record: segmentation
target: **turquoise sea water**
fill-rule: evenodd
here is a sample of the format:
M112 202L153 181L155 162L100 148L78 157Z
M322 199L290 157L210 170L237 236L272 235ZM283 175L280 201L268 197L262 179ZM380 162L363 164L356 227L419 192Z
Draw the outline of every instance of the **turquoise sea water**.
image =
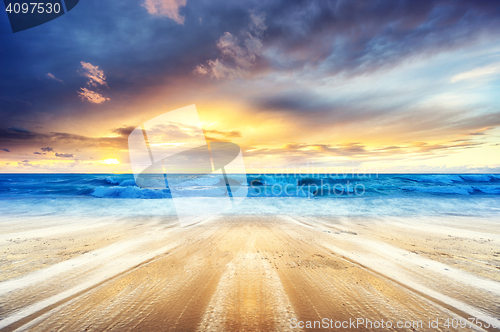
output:
M400 174L358 175L354 174L336 175L323 174L309 175L305 174L293 175L247 175L246 182L238 175L233 182L229 173L229 181L234 186L248 186L248 198L257 197L280 197L325 198L332 199L341 198L382 197L462 197L467 196L490 197L500 197L500 174ZM132 174L113 175L109 174L0 174L0 197L80 197L158 199L171 197L169 188L163 189L150 189L137 187ZM190 197L208 197L227 194L224 190L220 191L220 177L189 175L175 175L174 177L185 184L185 196Z
M248 196L234 208L224 212L228 214L249 214L320 215L336 217L364 217L383 218L389 216L401 217L442 216L483 216L500 220L500 174L436 174L430 175L400 174L386 174L361 177L354 175L247 175L245 184L244 177L229 175L228 180L232 187L247 186ZM26 216L65 216L128 217L175 216L176 212L169 189L147 189L136 186L133 175L93 174L0 174L0 215L22 218ZM187 202L195 207L197 197L214 197L228 195L224 185L220 185L220 176L175 175L168 178L182 184Z

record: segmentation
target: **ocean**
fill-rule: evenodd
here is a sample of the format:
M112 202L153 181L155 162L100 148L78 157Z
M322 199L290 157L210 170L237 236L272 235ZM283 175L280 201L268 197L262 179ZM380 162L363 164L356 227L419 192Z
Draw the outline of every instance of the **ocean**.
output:
M242 203L225 213L248 214L278 214L381 217L390 215L395 216L445 215L486 216L500 214L500 174L392 174L366 175L346 174L338 175L322 174L270 175L248 174L245 182L244 177L227 174L233 188L247 186L248 194ZM49 213L108 215L108 214L128 216L139 215L175 215L168 183L166 189L139 188L136 184L132 174L0 174L0 213L14 215ZM184 184L183 192L186 197L209 197L228 195L217 176L179 175L170 175L169 179Z

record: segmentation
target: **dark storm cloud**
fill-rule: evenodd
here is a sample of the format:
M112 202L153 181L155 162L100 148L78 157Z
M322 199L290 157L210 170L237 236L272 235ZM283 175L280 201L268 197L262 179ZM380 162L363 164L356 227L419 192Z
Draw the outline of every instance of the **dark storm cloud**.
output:
M327 112L337 108L337 105L324 100L324 97L319 96L315 96L302 92L295 91L290 93L266 97L256 101L256 105L260 108L270 110L287 110L291 112L321 112Z
M125 126L123 127L117 128L111 131L114 133L119 135L123 137L128 137L129 135L136 127L132 126Z
M320 123L343 123L355 121L365 121L382 116L386 116L398 110L398 105L390 106L367 108L358 106L359 100L364 99L369 100L374 96L360 94L354 98L343 97L332 100L324 96L305 91L292 90L285 93L276 94L269 96L256 98L251 101L257 110L261 112L274 113L285 116L290 116L294 119L299 119L302 126L316 126Z
M290 116L296 119L300 119L302 125L305 126L311 125L316 127L318 123L324 123L327 121L330 123L343 123L358 120L367 120L379 116L389 114L397 109L396 108L387 106L381 109L374 109L360 108L356 106L356 100L330 100L323 96L308 92L302 91L290 91L288 92L255 99L253 103L257 109L263 112L268 112L282 114L286 116Z
M293 90L285 93L281 93L266 97L255 98L252 102L257 112L262 112L272 116L289 117L300 124L301 128L305 129L308 127L318 131L318 124L343 124L356 123L360 125L364 123L384 125L417 133L438 130L441 134L451 133L478 136L485 136L488 129L500 126L500 114L498 110L486 113L481 111L481 107L470 106L450 109L442 108L438 112L433 108L421 108L413 106L422 95L414 94L398 102L394 101L395 97L381 92L376 96L360 92L353 96L337 97L333 100L323 95L317 95L310 92ZM377 105L377 100L385 98L392 101L391 105ZM369 100L374 100L369 107L361 102Z
M55 155L56 157L65 158L74 158L74 154L62 153L56 153Z
M1 149L0 150L2 150L6 152L10 152L10 150L8 149L3 148Z
M12 146L32 146L41 143L52 143L60 145L76 145L84 147L97 147L122 149L128 146L126 137L89 137L81 135L77 135L68 133L55 132L45 133L32 132L26 133L9 131L0 129L0 141L1 141ZM41 148L42 151L47 152L53 152L54 148L49 147L45 148Z
M8 130L12 132L18 133L22 133L29 134L30 132L30 131L24 128L20 127L9 127Z
M24 160L20 162L18 162L18 165L23 165L21 166L30 167L35 165L31 164L29 160Z
M406 57L426 52L436 53L440 50L461 46L475 42L485 32L494 35L500 25L500 3L496 1L377 1L361 0L359 1L296 1L286 6L276 6L267 14L269 25L268 32L268 42L276 44L281 49L283 57L272 60L272 65L277 68L302 68L306 65L323 64L323 68L333 72L360 73L373 70L381 66L392 65Z
M10 131L9 137L17 133L16 139L33 140L41 134L31 133L36 113L46 113L56 118L86 112L90 108L106 111L127 102L156 86L173 83L177 77L186 77L190 80L211 80L191 75L195 67L222 56L216 44L227 31L236 36L249 27L251 11L264 15L267 28L262 37L263 48L274 48L273 55L262 56L249 71L264 72L322 66L322 75L330 75L341 72L351 75L365 72L396 63L410 56L471 44L480 36L498 31L500 24L500 1L415 1L411 0L351 1L272 0L266 2L248 1L188 0L186 6L180 9L180 15L185 17L183 25L168 18L150 15L139 0L125 4L119 0L81 2L74 10L58 19L38 27L15 34L11 32L6 17L0 22L0 33L2 37L0 64L0 116L5 126L27 126L24 133ZM111 100L101 104L82 103L78 93L88 80L78 74L82 62L98 66L106 77L106 97ZM338 107L324 102L281 99L261 101L271 108L279 108L298 113L305 111L319 112ZM183 90L196 93L196 87L186 83ZM127 135L127 129L117 133L123 136ZM63 135L62 139L71 139Z

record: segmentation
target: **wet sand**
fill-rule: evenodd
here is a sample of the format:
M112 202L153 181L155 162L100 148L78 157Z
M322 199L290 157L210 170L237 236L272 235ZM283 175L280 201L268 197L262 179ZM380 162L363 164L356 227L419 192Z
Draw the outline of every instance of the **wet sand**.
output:
M411 331L496 330L467 323L466 327L444 327L446 319L480 318L492 321L500 316L500 230L493 220L476 221L476 227L470 227L472 219L448 218L429 220L371 220L350 218L228 215L217 217L195 226L180 229L175 219L155 218L130 221L90 220L69 225L64 230L53 225L49 219L29 228L16 229L16 223L3 225L0 241L2 271L0 275L0 327L2 331L278 331L323 330L306 328L307 323L335 324L360 319L393 324L392 330ZM330 330L381 330L362 323L353 328L334 328ZM439 321L439 328L429 328L429 321ZM410 322L414 326L397 328L398 323Z

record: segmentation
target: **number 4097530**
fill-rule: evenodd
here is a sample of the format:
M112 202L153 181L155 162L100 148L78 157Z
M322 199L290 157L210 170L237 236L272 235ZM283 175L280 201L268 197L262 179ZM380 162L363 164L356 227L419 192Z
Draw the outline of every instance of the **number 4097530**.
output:
M61 11L61 5L58 3L53 4L51 3L21 3L23 4L17 3L9 3L6 9L7 12L16 14L23 13L21 14L31 13L33 14L36 13L40 14L47 13L45 14L58 13Z
M444 323L444 327L451 328L457 328L459 327L464 328L468 325L471 329L474 325L477 326L487 328L491 327L495 328L499 328L494 324L491 324L491 322L488 322L488 319L485 319L481 320L477 318L471 318L473 317L466 319L465 318L455 319L457 318L453 319L448 318Z

